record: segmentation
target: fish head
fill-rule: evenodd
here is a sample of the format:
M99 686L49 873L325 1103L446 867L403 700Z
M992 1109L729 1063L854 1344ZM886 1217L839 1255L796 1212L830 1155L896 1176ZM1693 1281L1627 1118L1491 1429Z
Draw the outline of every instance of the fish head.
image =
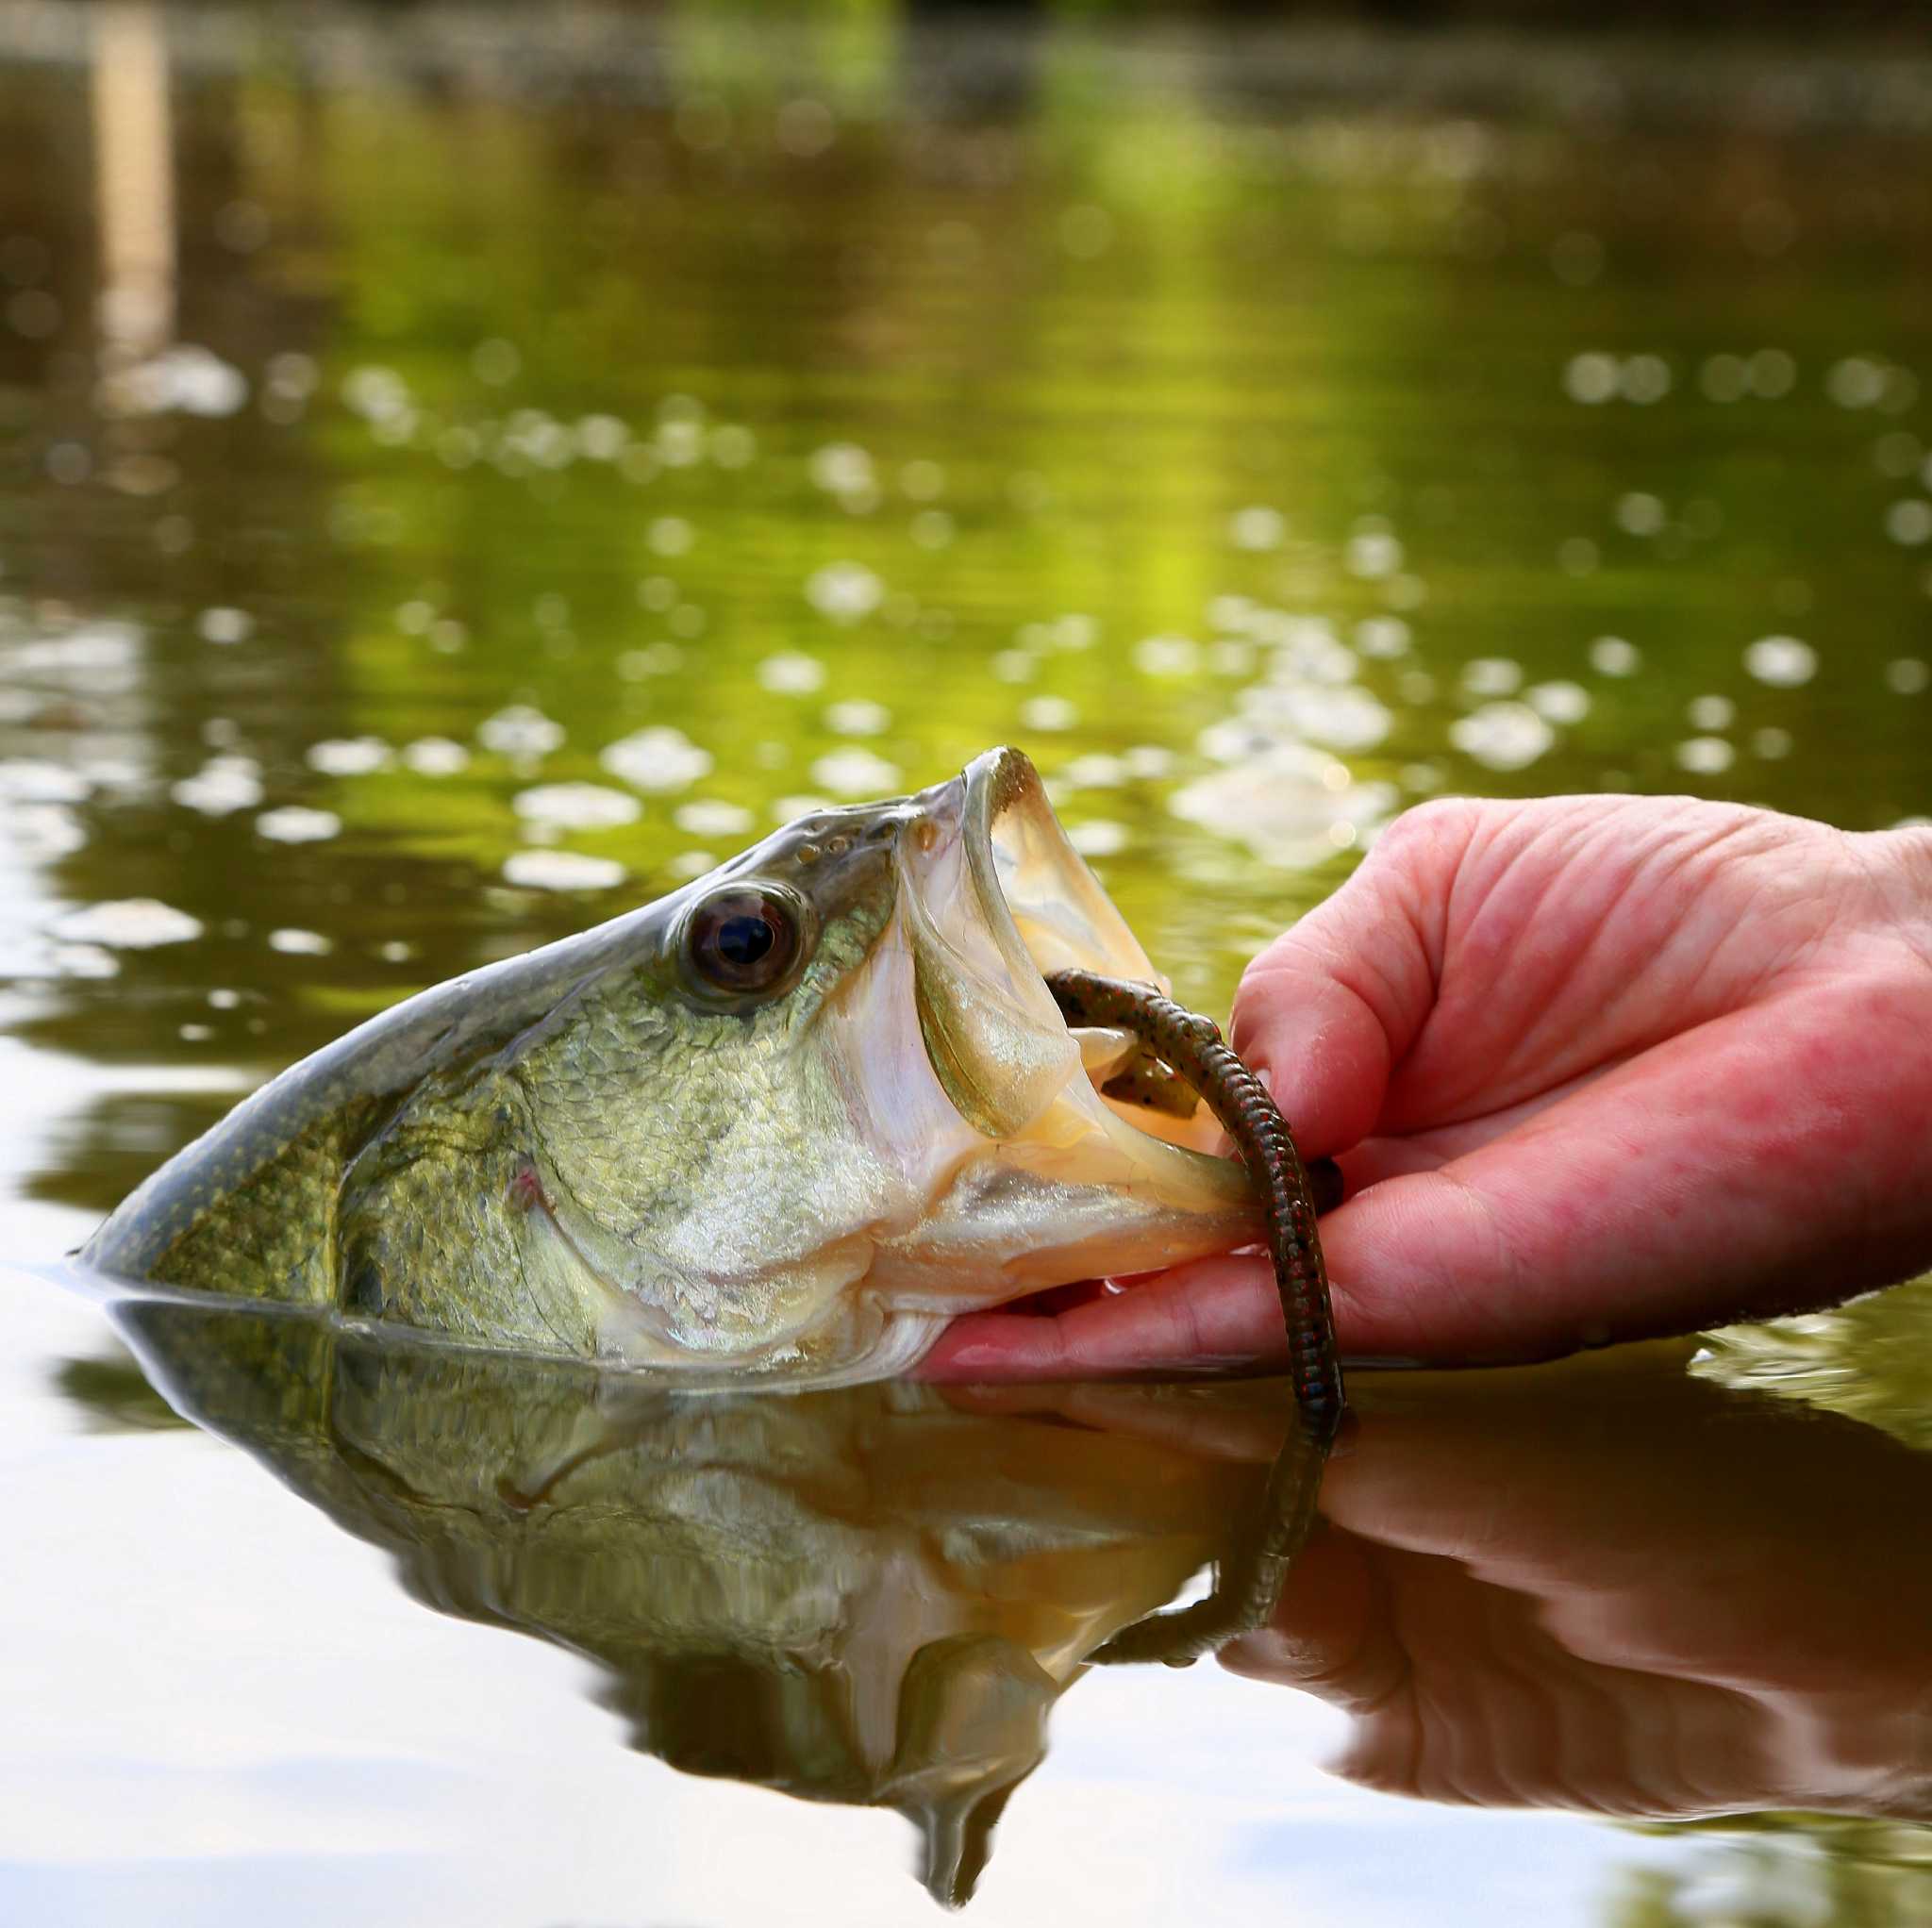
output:
M1161 1266L1253 1237L1257 1210L1241 1167L1211 1153L1213 1121L1150 1111L1101 1089L1133 1040L1069 1029L1044 978L1064 966L1158 983L1154 967L1057 821L1031 762L1005 748L980 756L957 778L913 796L806 816L635 920L581 978L489 1059L425 1079L351 1172L343 1206L351 1305L418 1322L652 1365L782 1372L821 1382L888 1374L913 1363L950 1317L1071 1282Z

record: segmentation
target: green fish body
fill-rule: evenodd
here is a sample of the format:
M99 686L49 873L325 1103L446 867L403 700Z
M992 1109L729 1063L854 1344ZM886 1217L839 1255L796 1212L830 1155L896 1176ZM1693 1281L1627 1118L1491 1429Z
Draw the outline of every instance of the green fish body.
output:
M951 1315L1071 1281L1167 1264L1252 1237L1256 1211L1240 1167L1209 1153L1211 1120L1142 1111L1101 1094L1124 1040L1068 1031L1042 976L1070 964L1150 980L1154 969L1058 825L1025 757L999 750L921 795L807 817L675 894L577 937L424 991L283 1073L152 1176L96 1233L80 1256L102 1273L425 1328L467 1343L728 1375L749 1370L819 1381L881 1376L910 1365Z

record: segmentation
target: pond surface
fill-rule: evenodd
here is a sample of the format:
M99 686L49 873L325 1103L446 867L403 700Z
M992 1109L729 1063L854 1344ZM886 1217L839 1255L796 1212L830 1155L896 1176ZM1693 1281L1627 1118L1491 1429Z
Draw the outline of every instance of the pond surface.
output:
M0 1918L24 1923L908 1921L930 1914L906 1863L958 1889L1004 1808L973 1920L1893 1923L1932 1920L1932 1718L1925 1694L1932 1311L1919 1288L1789 1326L1545 1373L1370 1381L1279 1617L1226 1670L1081 1664L1239 1551L1280 1439L1276 1388L1091 1388L1010 1397L884 1390L708 1404L189 1307L101 1306L39 1276L136 1182L270 1073L411 990L644 902L807 806L935 781L997 740L1030 751L1079 843L1183 997L1223 1011L1243 959L1333 886L1394 810L1438 791L1693 790L1877 828L1932 808L1932 69L1893 53L1098 33L1051 22L941 30L860 6L776 30L690 4L650 17L214 15L8 5L0 8L0 1053L12 1100L0 1172L0 1470L14 1528L0 1593Z

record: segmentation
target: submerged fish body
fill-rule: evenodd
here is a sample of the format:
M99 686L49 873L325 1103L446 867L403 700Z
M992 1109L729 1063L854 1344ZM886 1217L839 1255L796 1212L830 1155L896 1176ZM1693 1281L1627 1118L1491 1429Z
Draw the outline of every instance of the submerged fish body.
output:
M921 795L807 817L676 894L577 937L421 993L285 1072L150 1178L98 1231L81 1256L101 1272L426 1327L468 1342L727 1373L749 1369L820 1381L877 1376L910 1365L951 1315L1077 1279L1169 1263L1252 1237L1256 1209L1240 1167L1209 1153L1213 1122L1106 1096L1128 1040L1069 1031L1042 978L1070 966L1154 980L1147 957L1059 829L1028 760L1003 749Z

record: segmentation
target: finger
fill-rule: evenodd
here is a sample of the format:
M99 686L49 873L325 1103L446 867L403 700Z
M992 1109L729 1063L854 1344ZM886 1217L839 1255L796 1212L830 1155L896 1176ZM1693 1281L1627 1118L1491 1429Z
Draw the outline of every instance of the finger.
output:
M1361 1713L1386 1701L1408 1675L1407 1660L1372 1570L1373 1550L1347 1534L1323 1528L1297 1557L1269 1625L1229 1642L1219 1654L1220 1664L1236 1673L1307 1691L1351 1712Z
M1537 1601L1474 1579L1452 1561L1380 1549L1369 1553L1370 1569L1391 1626L1402 1630L1405 1673L1385 1695L1358 1707L1348 1745L1334 1766L1351 1779L1393 1794L1483 1806L1569 1807L1614 1814L1671 1816L1749 1803L1769 1788L1766 1714L1747 1697L1703 1682L1659 1679L1579 1662L1542 1628Z
M1279 1299L1267 1260L1253 1255L1232 1255L1197 1262L1154 1277L1127 1290L1048 1318L997 1310L971 1314L952 1321L918 1370L928 1380L1051 1380L1159 1370L1224 1370L1286 1361L1288 1346Z
M1606 1666L1781 1688L1848 1690L1908 1676L1916 1667L1932 1590L1932 1553L1896 1528L1932 1487L1922 1456L1872 1429L1775 1402L1744 1402L1693 1380L1668 1377L1587 1395L1523 1388L1487 1398L1480 1412L1459 1398L1363 1420L1353 1454L1328 1470L1324 1509L1366 1538L1446 1560L1460 1571L1539 1601L1540 1622L1574 1654ZM1792 1534L1791 1520L1831 1520L1829 1538ZM1726 1531L1713 1540L1709 1521L1722 1516Z
M1191 1457L1266 1465L1279 1454L1291 1418L1278 1398L1259 1386L1253 1403L1242 1403L1241 1387L1221 1388L1210 1401L1198 1401L1165 1386L1091 1381L1060 1386L974 1382L953 1385L945 1393L946 1404L958 1411L1011 1417L1041 1417L1156 1445Z
M1251 963L1236 996L1231 1029L1232 1047L1264 1076L1305 1156L1328 1155L1353 1145L1374 1129L1393 1068L1422 1028L1434 1003L1441 952L1441 919L1456 872L1472 836L1480 806L1457 803L1411 810L1391 826L1352 878Z
M995 1310L966 1315L951 1322L917 1370L917 1377L934 1381L1035 1381L1178 1371L1208 1372L1285 1367L1290 1356L1278 1286L1264 1256L1243 1253L1205 1258L1157 1275L1130 1289L1051 1317ZM1331 1258L1331 1296L1340 1347L1345 1356L1417 1363L1432 1355L1414 1349L1432 1322L1407 1304L1402 1291L1356 1290L1335 1279ZM1353 1205L1324 1222L1323 1236L1332 1254L1339 1244ZM1485 1322L1484 1343L1502 1342Z

